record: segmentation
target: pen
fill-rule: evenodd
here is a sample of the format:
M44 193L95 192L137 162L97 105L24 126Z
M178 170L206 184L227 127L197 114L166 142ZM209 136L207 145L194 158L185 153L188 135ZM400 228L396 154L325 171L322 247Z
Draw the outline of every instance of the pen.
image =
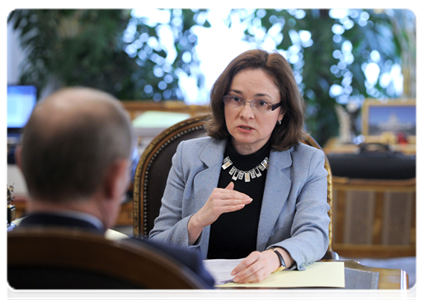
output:
M230 280L225 280L220 282L220 284L235 283L233 280L234 279L228 279Z

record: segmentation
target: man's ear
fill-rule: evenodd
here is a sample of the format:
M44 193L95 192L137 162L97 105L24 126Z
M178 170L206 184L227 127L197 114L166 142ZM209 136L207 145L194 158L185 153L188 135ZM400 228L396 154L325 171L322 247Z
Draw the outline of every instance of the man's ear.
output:
M123 194L124 194L128 187L130 179L130 173L129 169L130 161L123 159L122 160L118 160L113 163L109 168L106 175L104 191L107 198L121 199Z
M22 171L21 155L21 151L22 149L21 145L17 145L15 149L15 157L16 163L20 170Z

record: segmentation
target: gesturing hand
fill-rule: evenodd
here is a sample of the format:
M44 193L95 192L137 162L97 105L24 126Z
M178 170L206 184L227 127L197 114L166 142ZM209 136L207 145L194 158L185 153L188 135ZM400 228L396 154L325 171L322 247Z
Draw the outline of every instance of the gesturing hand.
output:
M236 211L241 209L253 200L247 195L234 190L234 184L232 181L225 189L219 188L215 188L202 208L195 214L191 218L188 223L188 228L190 244L192 244L196 241L204 227L210 225L217 220L220 215L224 213Z

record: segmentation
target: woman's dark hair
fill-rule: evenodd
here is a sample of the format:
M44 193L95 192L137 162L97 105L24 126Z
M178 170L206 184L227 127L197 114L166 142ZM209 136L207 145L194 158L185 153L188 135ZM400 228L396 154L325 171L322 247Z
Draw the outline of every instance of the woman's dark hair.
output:
M274 129L270 138L271 146L275 149L280 151L288 149L303 139L304 110L303 101L294 77L291 67L284 57L278 53L269 53L263 50L248 50L232 60L216 81L212 87L210 103L212 112L212 116L207 125L208 135L217 139L224 139L230 136L226 126L224 111L224 105L222 101L223 96L227 94L231 85L234 76L241 71L247 69L261 69L271 76L280 93L281 105L281 111L285 113L281 125L277 124Z

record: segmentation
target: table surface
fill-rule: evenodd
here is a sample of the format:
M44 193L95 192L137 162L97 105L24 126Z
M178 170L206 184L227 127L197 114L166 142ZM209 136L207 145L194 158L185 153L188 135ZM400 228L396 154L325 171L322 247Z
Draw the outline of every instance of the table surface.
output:
M355 153L359 153L359 146L354 144L346 144L342 143L336 138L332 138L324 145L323 149L326 154L336 154ZM416 143L411 143L409 144L391 144L390 146L393 151L401 152L406 155L416 155Z
M326 298L324 294L328 288L259 288L237 287L219 287L216 288L219 295L225 300L258 300L293 299L324 299ZM350 260L344 260L345 267L352 269L366 271L379 272L378 288L377 295L377 300L408 300L409 295L408 286L408 276L405 271L397 269L391 269L375 268L364 266L356 261ZM354 299L354 295L350 295L349 299Z

